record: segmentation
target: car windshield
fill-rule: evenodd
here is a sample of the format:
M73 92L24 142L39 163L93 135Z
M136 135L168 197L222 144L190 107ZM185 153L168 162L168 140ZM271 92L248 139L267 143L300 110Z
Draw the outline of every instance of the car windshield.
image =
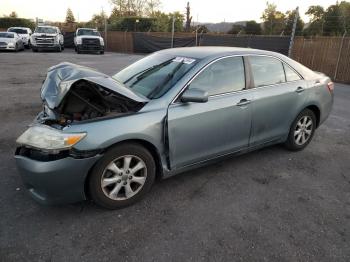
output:
M77 35L80 36L85 35L96 36L100 36L100 33L98 31L90 29L79 29Z
M57 29L56 28L48 27L38 27L35 29L35 33L40 33L53 34L57 33Z
M27 34L27 30L18 28L12 28L8 29L8 32L14 32L18 34Z
M157 53L148 56L140 60L119 72L112 77L120 82L124 83L127 87L140 94L150 99L155 99L160 97L173 87L198 61L192 58L179 56L177 57Z
M0 33L0 38L14 38L14 34L13 33L1 32Z

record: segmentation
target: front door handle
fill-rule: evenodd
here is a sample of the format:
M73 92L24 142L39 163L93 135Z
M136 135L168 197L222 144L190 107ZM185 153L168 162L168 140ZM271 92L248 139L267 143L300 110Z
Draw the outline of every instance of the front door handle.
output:
M246 99L242 99L235 105L239 106L243 106L247 105L251 103L251 100Z
M305 89L301 87L298 87L295 91L295 92L300 93L304 91Z

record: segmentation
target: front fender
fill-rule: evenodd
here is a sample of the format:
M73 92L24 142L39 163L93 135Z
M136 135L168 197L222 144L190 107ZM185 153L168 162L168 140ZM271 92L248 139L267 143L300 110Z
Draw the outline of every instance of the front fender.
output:
M81 123L69 126L64 129L64 132L86 132L87 136L77 144L73 147L78 150L88 150L105 149L117 143L127 140L143 140L153 145L157 149L160 154L163 154L165 150L164 145L164 121L166 114L166 110L158 110L160 111L142 112L110 119L93 121L88 123Z

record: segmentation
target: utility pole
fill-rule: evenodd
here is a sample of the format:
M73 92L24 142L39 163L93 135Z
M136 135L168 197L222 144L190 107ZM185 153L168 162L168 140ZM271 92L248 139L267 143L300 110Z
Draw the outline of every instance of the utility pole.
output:
M294 42L296 27L299 14L299 7L297 7L295 11L295 15L293 25L292 33L290 41L289 49L288 53L288 57L291 57L291 54Z
M175 15L173 15L172 20L172 33L171 44L171 48L175 47L174 46L174 38L175 24Z

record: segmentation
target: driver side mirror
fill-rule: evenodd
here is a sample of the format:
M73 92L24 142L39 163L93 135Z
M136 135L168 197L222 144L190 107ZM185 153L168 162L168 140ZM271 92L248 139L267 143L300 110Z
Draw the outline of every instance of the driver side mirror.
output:
M193 89L187 89L182 95L180 100L185 103L190 102L200 103L204 103L208 101L208 92L195 88L191 88Z

